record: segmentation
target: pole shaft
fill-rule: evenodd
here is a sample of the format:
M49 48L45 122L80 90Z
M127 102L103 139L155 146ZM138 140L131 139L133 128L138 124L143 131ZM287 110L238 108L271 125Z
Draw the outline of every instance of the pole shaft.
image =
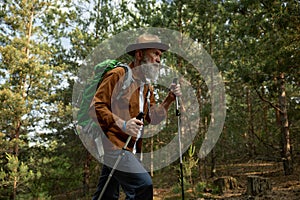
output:
M125 153L125 151L132 137L133 136L129 136L123 148L122 149L122 150L117 159L112 169L104 186L103 189L102 189L100 194L98 200L101 200L108 185L112 176L120 161L122 157Z
M182 200L184 200L184 185L183 168L182 154L181 139L181 117L180 108L179 99L180 98L176 97L176 115L178 119L178 138L179 148L180 164L180 172L181 182L182 196Z
M181 177L181 181L182 195L182 200L184 200L184 186L183 173L183 167L182 163L180 163Z

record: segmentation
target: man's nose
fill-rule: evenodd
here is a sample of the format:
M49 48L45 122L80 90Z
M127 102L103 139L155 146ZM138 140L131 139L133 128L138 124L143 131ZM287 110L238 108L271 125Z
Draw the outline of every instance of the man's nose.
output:
M158 63L160 63L160 58L161 57L157 56L156 61Z

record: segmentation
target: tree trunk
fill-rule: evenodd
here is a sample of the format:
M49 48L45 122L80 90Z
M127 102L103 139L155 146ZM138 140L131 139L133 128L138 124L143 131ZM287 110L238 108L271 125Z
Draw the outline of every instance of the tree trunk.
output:
M25 24L26 35L27 41L26 40L26 45L23 50L26 55L26 59L29 59L30 51L30 45L32 32L34 13L34 7L31 8L30 17L28 23ZM18 119L16 119L16 125L14 134L11 137L12 140L15 140L15 143L13 149L14 156L18 158L19 154L19 140L21 132L21 128L22 124L21 116L18 116ZM19 81L20 87L20 91L22 95L22 97L26 102L27 92L26 84L27 79L26 75L20 75L20 83ZM13 181L13 185L12 198L14 200L17 198L18 182L18 167L15 172L15 176Z
M150 152L151 158L150 174L153 178L154 174L154 162L153 164L154 156L154 140L152 136L151 139L151 145L150 143L151 147L151 154ZM168 118L166 116L166 122Z
M83 191L84 195L88 195L89 191L90 181L90 166L92 158L91 154L86 150L86 158L84 163L83 176Z
M226 191L231 190L237 187L237 180L235 178L228 176L223 176L225 177L221 177L213 181L213 185L218 187L219 189L220 194L222 194Z
M266 193L266 192L271 190L272 188L269 179L267 178L256 176L250 176L248 177L247 178L247 189L246 194L255 196L262 193Z
M252 158L254 157L255 153L254 136L254 127L253 122L254 120L252 108L251 96L251 92L249 88L247 88L246 96L247 100L246 99L247 103L249 120L248 123L248 136L247 141L249 152L249 157Z
M279 79L280 77L279 84L279 97L280 117L281 132L282 138L282 155L284 171L285 175L291 175L293 172L293 162L292 157L291 146L288 117L286 101L285 82L285 78L284 73L281 73Z
M15 175L14 179L13 188L13 198L12 196L13 200L17 199L16 198L17 194L17 178Z
M211 150L211 178L215 177L216 175L216 154L214 148Z
M211 151L211 177L215 177L216 175L216 163L217 153L216 155L215 150L214 147ZM210 56L214 55L213 54L213 41L212 26L212 22L210 18L210 23L209 21L210 26L209 49ZM211 90L211 94L214 94L214 70L211 70L211 87L210 85ZM214 112L211 112L211 122L210 126L214 126L215 119ZM215 96L211 95L211 102L214 102L214 97Z

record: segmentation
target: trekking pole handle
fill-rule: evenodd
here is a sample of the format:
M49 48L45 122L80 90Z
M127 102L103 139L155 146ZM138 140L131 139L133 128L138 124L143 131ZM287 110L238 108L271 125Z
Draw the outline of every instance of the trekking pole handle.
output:
M131 134L127 139L125 144L123 148L122 149L126 150L127 147L132 137ZM136 119L141 120L143 119L144 115L143 111L142 113L141 111L136 117Z
M126 142L122 149L125 150L126 150L127 147L132 137L131 134L126 141ZM141 112L137 115L136 119L141 120L143 119L144 114L145 113Z
M144 115L144 114L145 113L141 112L137 115L136 119L141 120L143 119Z

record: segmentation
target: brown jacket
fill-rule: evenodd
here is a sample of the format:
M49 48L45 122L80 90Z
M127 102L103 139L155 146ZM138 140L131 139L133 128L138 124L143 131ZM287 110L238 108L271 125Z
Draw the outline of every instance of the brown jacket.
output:
M90 114L99 124L106 135L110 142L104 142L104 150L119 149L123 147L128 137L128 135L117 126L115 122L120 118L127 121L132 118L137 116L139 112L139 97L141 81L137 77L133 76L135 81L125 91L122 96L118 99L116 97L122 85L125 71L122 67L118 67L106 73L98 89L97 90L90 107ZM144 85L144 106L145 120L152 124L157 124L164 119L166 115L166 111L164 107L160 105L156 105L153 92L153 87L148 85ZM148 112L148 106L146 96L149 88L150 90L150 112ZM136 138L132 137L131 141L128 146L128 150L132 151ZM137 152L141 152L142 139L139 139L137 145ZM169 94L165 101L169 104L175 99ZM128 65L132 68L133 64Z

